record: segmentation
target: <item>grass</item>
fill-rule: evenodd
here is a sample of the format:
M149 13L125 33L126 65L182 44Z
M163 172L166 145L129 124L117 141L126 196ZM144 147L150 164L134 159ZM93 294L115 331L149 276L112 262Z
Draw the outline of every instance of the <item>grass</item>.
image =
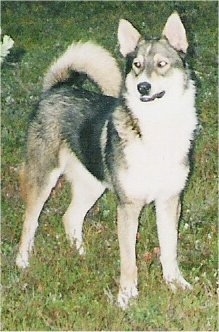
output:
M15 40L15 46L2 67L2 265L2 330L133 330L177 330L214 331L218 330L217 321L217 164L217 37L217 1L119 2L11 2L2 1L2 30ZM116 202L111 193L104 196L88 214L84 231L87 251L86 257L82 258L69 246L64 234L61 218L69 202L69 187L61 185L54 192L51 199L47 202L40 219L40 224L36 239L36 243L29 270L22 272L15 267L15 258L22 226L22 216L24 209L19 193L18 176L18 168L23 159L27 126L29 117L39 99L43 75L52 60L57 56L74 40L95 40L110 50L120 59L116 37L119 18L127 18L146 35L159 35L167 18L175 8L177 9L186 25L191 42L190 61L196 74L198 87L197 104L200 120L200 132L195 149L193 173L184 196L183 212L180 230L180 263L185 276L194 286L193 292L172 294L163 283L161 269L156 252L158 245L153 205L143 212L140 225L137 248L140 296L134 305L124 313L114 305L118 287L119 265L119 255L116 228Z

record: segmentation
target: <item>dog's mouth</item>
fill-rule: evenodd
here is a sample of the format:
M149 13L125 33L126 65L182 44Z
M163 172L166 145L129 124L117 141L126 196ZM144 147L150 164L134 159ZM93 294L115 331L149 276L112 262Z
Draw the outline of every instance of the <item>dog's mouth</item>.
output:
M148 102L152 101L156 99L159 99L163 97L165 93L164 89L163 91L162 91L151 96L142 95L140 98L141 101L144 102Z

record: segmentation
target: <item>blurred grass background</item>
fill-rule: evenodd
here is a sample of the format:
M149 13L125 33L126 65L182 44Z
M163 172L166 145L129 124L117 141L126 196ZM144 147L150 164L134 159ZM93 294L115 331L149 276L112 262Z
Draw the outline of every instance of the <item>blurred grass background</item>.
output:
M2 32L11 36L16 43L3 64L1 73L2 83L2 224L2 326L0 330L176 330L217 331L217 268L218 264L217 229L217 128L218 100L217 96L218 72L217 54L218 48L218 5L217 1L65 1L1 1ZM86 257L82 258L69 246L65 236L61 219L69 203L69 188L62 183L46 204L40 219L39 231L36 237L36 245L28 271L20 272L15 266L15 259L22 226L24 208L19 194L18 177L18 168L24 157L26 132L30 115L35 108L40 96L44 72L55 57L59 56L72 41L85 40L95 40L113 53L123 69L123 62L118 50L117 35L118 22L120 18L128 18L146 37L159 36L168 17L174 9L178 11L186 27L190 43L189 61L195 73L197 84L197 105L200 121L200 131L195 150L193 172L184 197L183 211L180 230L180 263L185 276L195 287L191 293L183 293L172 294L163 283L160 264L156 252L158 245L153 205L145 210L141 219L137 247L140 296L135 305L126 312L122 312L114 305L118 287L119 265L119 256L116 226L116 201L112 194L105 195L88 214L85 226Z

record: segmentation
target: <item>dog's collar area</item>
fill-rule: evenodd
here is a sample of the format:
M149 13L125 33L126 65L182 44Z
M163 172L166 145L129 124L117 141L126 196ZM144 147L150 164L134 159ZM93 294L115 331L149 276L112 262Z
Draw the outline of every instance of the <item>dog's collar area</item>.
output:
M140 100L143 102L147 102L152 101L156 99L159 99L163 97L165 93L164 89L163 91L162 91L151 96L147 96L143 95L140 97Z

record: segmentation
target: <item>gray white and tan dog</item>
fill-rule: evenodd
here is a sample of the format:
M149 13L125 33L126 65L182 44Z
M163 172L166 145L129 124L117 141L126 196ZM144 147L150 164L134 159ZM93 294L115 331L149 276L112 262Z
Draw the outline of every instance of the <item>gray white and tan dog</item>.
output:
M138 296L136 257L135 247L139 216L143 207L151 202L155 202L158 233L161 253L160 257L164 279L174 290L178 286L184 289L191 287L183 277L178 266L177 256L178 221L180 214L180 198L186 184L189 173L189 153L197 124L195 105L195 88L185 61L188 44L185 30L178 14L175 12L168 18L160 39L145 40L129 22L122 19L119 24L118 37L121 53L126 60L126 72L123 82L116 62L109 52L92 42L72 44L67 50L50 68L44 79L44 91L38 108L30 124L28 133L26 161L21 170L21 180L22 190L26 203L26 212L20 246L16 261L18 267L25 268L29 265L29 255L33 246L34 236L38 223L38 219L45 202L60 176L64 175L72 187L72 200L63 218L66 233L71 243L75 244L80 253L84 253L82 230L83 222L87 213L107 188L113 191L118 199L117 222L121 261L121 271L118 303L123 308L127 308L131 298ZM99 86L103 93L91 92L76 84L82 76L87 76Z

